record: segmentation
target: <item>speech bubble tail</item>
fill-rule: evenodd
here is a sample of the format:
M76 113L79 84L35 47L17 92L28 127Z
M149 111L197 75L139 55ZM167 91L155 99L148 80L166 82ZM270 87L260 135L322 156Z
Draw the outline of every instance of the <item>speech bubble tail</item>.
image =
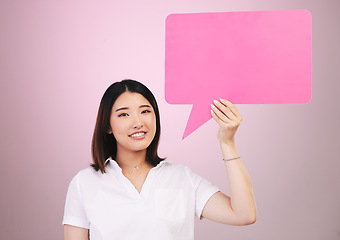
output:
M210 108L208 107L207 108L202 105L204 104L193 104L189 118L183 135L182 138L182 140L188 136L206 122L211 118L210 112ZM209 104L207 105L210 106Z

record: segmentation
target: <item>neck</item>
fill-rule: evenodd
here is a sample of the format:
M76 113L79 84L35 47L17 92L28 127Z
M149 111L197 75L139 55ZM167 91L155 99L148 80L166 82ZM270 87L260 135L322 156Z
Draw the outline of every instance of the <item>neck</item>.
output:
M139 166L145 164L146 160L146 148L145 150L133 152L129 151L117 151L116 159L115 160L121 165L125 167L132 167Z

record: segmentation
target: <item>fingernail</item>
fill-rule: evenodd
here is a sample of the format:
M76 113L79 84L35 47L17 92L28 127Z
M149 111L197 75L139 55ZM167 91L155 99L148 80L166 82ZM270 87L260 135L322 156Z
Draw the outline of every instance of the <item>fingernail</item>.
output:
M217 100L213 100L214 104L215 104L219 102Z
M211 103L211 108L215 108L216 107L212 104Z

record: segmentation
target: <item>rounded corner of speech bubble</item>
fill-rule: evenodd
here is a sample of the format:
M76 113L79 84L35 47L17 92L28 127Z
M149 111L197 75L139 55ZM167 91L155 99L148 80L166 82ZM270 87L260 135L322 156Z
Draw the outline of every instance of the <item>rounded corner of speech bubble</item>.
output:
M310 11L307 9L301 9L301 11L302 11L310 18L312 18L312 14L311 11Z
M307 96L306 97L304 100L304 101L301 102L301 104L306 104L310 103L310 102L312 99L312 93L311 93Z
M165 19L165 24L167 25L169 21L172 21L172 17L173 19L175 15L176 15L178 14L170 13L172 14L168 14Z
M169 104L176 104L176 103L171 95L171 89L168 88L170 87L165 86L165 96L164 94L165 101Z

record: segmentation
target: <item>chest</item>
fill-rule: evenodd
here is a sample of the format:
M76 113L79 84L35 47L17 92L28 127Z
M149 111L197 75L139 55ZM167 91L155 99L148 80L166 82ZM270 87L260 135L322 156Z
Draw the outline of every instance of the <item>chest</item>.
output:
M193 227L195 212L195 190L191 182L185 180L184 176L181 177L175 174L168 174L151 170L150 172L141 172L137 175L130 172L118 171L111 174L103 175L99 182L92 182L88 184L95 187L91 193L91 201L85 201L85 207L88 219L91 224L91 228L90 232L100 234L102 239L112 239L112 235L120 239L186 239L184 240L193 239Z
M123 171L123 174L127 180L131 181L130 182L135 188L138 192L139 193L140 193L145 182L147 177L150 170L149 168L149 170L141 171L137 170L139 171L134 170L132 171Z

